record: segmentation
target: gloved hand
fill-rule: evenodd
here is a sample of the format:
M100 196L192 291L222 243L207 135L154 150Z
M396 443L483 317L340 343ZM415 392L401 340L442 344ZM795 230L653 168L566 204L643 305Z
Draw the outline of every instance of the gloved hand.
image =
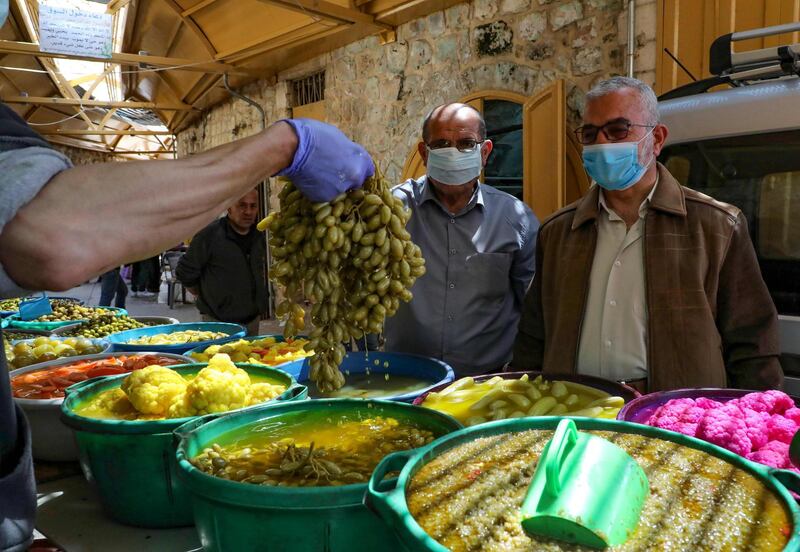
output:
M366 179L373 175L375 170L371 158L363 147L347 138L337 127L311 119L284 119L293 128L298 138L298 146L291 165L276 175L289 177L295 186L312 202L328 202L344 191L361 187Z

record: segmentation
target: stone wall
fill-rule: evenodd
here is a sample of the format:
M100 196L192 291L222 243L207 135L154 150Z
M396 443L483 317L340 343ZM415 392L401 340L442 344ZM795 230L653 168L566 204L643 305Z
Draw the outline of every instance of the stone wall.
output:
M396 42L382 46L377 37L370 37L310 61L281 74L275 86L259 81L241 90L265 107L270 121L291 115L287 81L324 68L326 72L325 98L327 119L364 146L375 156L381 169L393 181L399 180L406 157L419 138L421 120L432 107L482 90L499 89L531 96L559 77L568 82L570 121L574 124L582 107L583 94L595 81L624 72L627 28L626 0L473 0L399 26ZM234 99L216 106L192 127L178 135L178 156L186 156L259 131L258 113L243 102ZM636 75L652 84L655 77L656 0L636 0Z
M79 165L101 163L116 161L124 161L125 159L121 156L116 156L110 153L95 151L58 144L51 143L51 146L65 155L72 161L74 165Z

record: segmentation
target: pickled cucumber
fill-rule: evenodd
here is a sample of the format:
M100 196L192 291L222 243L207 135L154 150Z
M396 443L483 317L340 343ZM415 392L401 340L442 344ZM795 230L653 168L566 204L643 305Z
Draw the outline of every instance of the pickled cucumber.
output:
M310 314L313 326L305 349L316 353L310 359L310 378L323 393L343 387L344 377L338 368L345 354L344 341L363 338L364 334L381 332L386 318L395 314L401 301L411 301L410 290L416 279L426 272L420 248L411 241L405 226L411 215L400 200L392 195L388 182L376 168L376 173L365 182L363 188L343 193L328 203L311 203L288 180L279 194L280 208L258 224L260 230L268 229L271 258L270 278L285 289L285 299L277 306L276 313L285 323L284 335L289 339L305 329L306 314Z

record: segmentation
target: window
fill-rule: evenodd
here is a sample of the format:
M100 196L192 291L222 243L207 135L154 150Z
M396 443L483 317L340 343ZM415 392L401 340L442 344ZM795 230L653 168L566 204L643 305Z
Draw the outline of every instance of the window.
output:
M324 70L305 77L291 81L292 103L292 107L298 107L310 104L324 100L325 80L325 72Z
M800 201L800 131L783 132L709 140L672 146L663 151L660 159L682 184L740 208L747 220L764 279L780 314L789 315L800 315Z
M494 148L487 161L484 171L484 180L487 184L513 195L519 199L523 200L523 151L522 118L523 106L517 102L495 99L486 99L483 103L483 113L487 128L487 138L492 140Z

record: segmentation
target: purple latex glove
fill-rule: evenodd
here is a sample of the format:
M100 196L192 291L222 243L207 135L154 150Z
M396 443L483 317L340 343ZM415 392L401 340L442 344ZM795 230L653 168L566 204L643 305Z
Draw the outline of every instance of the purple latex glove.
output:
M371 158L363 147L347 138L337 127L311 119L301 118L283 120L293 128L298 137L298 145L292 164L276 175L290 178L294 185L312 202L328 202L344 191L361 187L366 179L373 175L375 170Z

